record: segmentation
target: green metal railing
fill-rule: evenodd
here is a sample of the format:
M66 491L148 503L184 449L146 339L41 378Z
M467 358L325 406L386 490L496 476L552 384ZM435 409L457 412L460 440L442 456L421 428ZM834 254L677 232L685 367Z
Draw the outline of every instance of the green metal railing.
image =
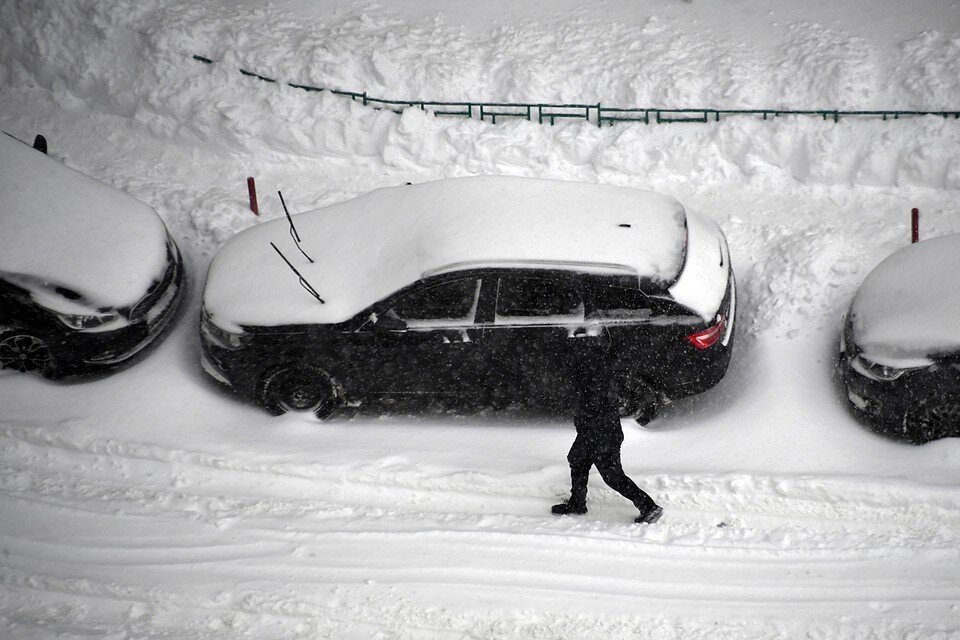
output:
M280 84L310 92L328 91L333 94L344 96L376 109L384 109L400 112L408 108L418 108L436 115L475 118L493 123L499 118L517 118L554 125L558 119L580 119L600 126L621 123L697 123L718 122L722 117L746 115L761 116L764 120L781 116L813 116L837 122L843 117L860 117L898 120L902 117L931 116L960 119L960 110L941 111L897 110L847 110L825 109L801 110L767 109L698 109L632 108L608 107L596 104L506 103L396 100L372 97L368 94L280 81L240 67L240 74L270 83ZM214 64L214 60L194 54L193 59L206 64Z

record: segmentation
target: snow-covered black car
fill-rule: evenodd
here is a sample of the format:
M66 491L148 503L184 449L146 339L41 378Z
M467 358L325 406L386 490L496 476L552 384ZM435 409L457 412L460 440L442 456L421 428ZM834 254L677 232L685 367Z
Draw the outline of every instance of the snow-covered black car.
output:
M143 202L79 172L6 135L0 134L0 369L36 372L51 379L103 371L128 360L156 339L172 319L178 306L184 277L179 251L156 212Z
M952 436L960 436L960 267L960 233L916 243L899 250L880 263L866 278L855 296L845 322L840 349L840 362L849 401L856 412L871 425L893 436L916 443Z
M483 176L380 189L343 203L259 225L241 232L220 249L210 265L204 290L201 333L203 367L213 377L275 414L288 410L314 410L321 418L341 403L352 405L388 399L422 399L463 407L502 406L516 402L560 408L572 397L569 376L559 361L572 340L603 333L615 360L622 413L649 420L659 401L692 395L714 386L726 372L732 346L735 293L726 240L716 224L688 212L673 198L628 188L524 178Z

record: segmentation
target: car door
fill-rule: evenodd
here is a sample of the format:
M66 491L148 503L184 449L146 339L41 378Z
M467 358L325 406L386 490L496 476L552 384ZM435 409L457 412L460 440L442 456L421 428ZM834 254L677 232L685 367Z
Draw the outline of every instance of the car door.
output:
M368 391L377 394L400 395L425 395L455 397L464 393L475 381L477 367L476 354L478 329L475 323L481 280L477 275L428 280L404 291L377 307L370 319L357 333L362 346L358 357L365 359L364 370Z
M482 338L484 350L488 357L492 383L499 385L525 403L547 407L567 404L570 387L565 355L568 351L570 341L585 334L584 309L578 276L574 273L531 270L504 271L496 276L494 313L491 321L485 324Z
M638 379L661 391L671 389L679 382L696 374L691 369L695 363L689 360L688 355L696 355L696 350L689 345L685 337L703 322L694 312L662 294L653 296L642 291L634 284L621 284L610 278L584 277L584 296L588 322L602 322L611 343L611 352L621 391L635 387Z

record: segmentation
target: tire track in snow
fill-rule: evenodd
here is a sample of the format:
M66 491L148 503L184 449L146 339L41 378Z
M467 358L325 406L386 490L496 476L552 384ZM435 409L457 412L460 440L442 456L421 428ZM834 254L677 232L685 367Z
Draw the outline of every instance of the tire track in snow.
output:
M138 443L72 439L35 430L7 428L0 435L0 496L23 513L76 527L79 518L94 523L70 541L39 542L8 524L3 526L4 572L28 577L0 585L18 599L37 592L93 600L96 608L139 607L156 612L189 605L197 620L233 616L279 616L277 624L314 625L317 602L328 602L337 588L345 604L370 591L389 602L403 602L414 619L425 620L437 603L476 602L487 610L509 610L518 601L574 610L602 594L608 609L598 620L638 606L682 612L693 602L760 618L803 606L849 616L870 606L923 609L951 606L960 598L952 570L958 563L959 500L952 489L881 480L864 487L858 479L728 476L657 475L644 478L669 507L662 525L646 528L623 524L625 507L611 491L593 491L591 517L560 520L545 514L552 495L564 489L530 491L530 478L428 469L392 460L353 466L274 464ZM151 592L131 570L146 576L168 576L160 584L182 583L192 595L185 604L177 594ZM375 610L394 620L397 615L372 606L366 594L351 610L376 628ZM274 590L292 582L315 592L315 599L278 598ZM195 545L179 546L159 538L153 531L195 538ZM351 625L345 616L324 621L324 631ZM478 618L459 618L460 628L475 628ZM718 528L709 523L725 517L729 526ZM130 523L143 523L152 531L147 534ZM72 575L98 576L74 583ZM213 594L228 593L226 604ZM918 491L932 498L917 502Z
M278 464L138 443L68 437L24 424L0 428L0 495L8 513L76 529L71 540L7 523L0 525L0 592L8 602L27 603L37 594L89 601L88 621L103 611L144 610L150 615L132 616L129 626L151 637L171 623L170 610L190 610L192 621L256 630L268 624L331 634L361 623L383 630L383 620L409 619L417 629L478 629L489 619L516 630L516 602L535 603L541 619L529 629L589 630L615 621L634 638L670 617L615 616L625 611L661 611L684 616L694 633L704 631L689 614L691 602L758 620L772 616L774 629L790 628L785 610L854 618L874 606L899 612L895 625L923 624L908 612L950 607L960 600L954 569L960 562L960 498L953 489L886 480L866 484L857 479L656 474L639 479L664 498L668 515L653 527L633 527L621 499L605 489L591 491L591 515L581 519L554 519L545 509L564 486L534 489L529 474L502 477L421 467L391 459L365 465ZM542 620L543 612L579 612L559 626ZM158 584L183 584L183 593L153 590L148 583L159 576ZM784 637L761 626L750 637ZM565 476L561 467L541 471L538 477ZM297 593L284 593L287 584L298 584ZM828 637L844 637L836 627Z
M524 481L497 478L477 472L428 471L409 465L385 468L377 463L346 468L317 465L265 465L198 452L127 443L93 441L81 443L57 436L8 427L0 430L0 441L13 440L0 449L0 460L4 461L0 490L28 499L47 500L75 508L79 500L88 508L119 502L136 512L175 511L217 523L240 518L287 518L319 513L331 518L399 517L415 513L420 523L425 517L447 527L459 519L469 523L493 509L501 520L515 514L519 521L541 522L546 502L563 493L563 485L537 491ZM816 534L813 547L848 536L862 536L860 546L889 545L891 536L903 542L937 547L955 544L960 533L960 495L952 489L886 481L865 485L857 479L785 478L739 475L717 476L681 476L658 475L639 478L668 505L667 524L679 513L682 525L709 527L722 519L728 527L724 540L734 531L742 534L737 543L750 539L750 530L774 533L780 547L803 545L803 530ZM606 516L609 511L624 511L621 499L608 490L592 491L593 512ZM162 463L134 473L123 467L133 461ZM137 486L138 480L124 481L124 476L158 479L147 486ZM594 522L597 531L611 527L607 522ZM44 460L40 468L30 462ZM916 500L920 490L925 500Z

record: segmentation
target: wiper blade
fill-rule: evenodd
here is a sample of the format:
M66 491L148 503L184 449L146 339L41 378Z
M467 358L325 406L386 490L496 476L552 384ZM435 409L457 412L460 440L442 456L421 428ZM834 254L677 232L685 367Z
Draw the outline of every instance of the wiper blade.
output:
M310 263L314 263L314 261L303 249L300 244L301 240L286 205L281 192L278 189L278 195L280 198L284 211L289 223L289 231L291 236L295 243L295 244L302 254Z
M290 262L274 243L270 241L270 244L294 273L298 276L300 285L317 300L322 304L325 304L325 300L321 298L317 291L310 285L302 275Z

